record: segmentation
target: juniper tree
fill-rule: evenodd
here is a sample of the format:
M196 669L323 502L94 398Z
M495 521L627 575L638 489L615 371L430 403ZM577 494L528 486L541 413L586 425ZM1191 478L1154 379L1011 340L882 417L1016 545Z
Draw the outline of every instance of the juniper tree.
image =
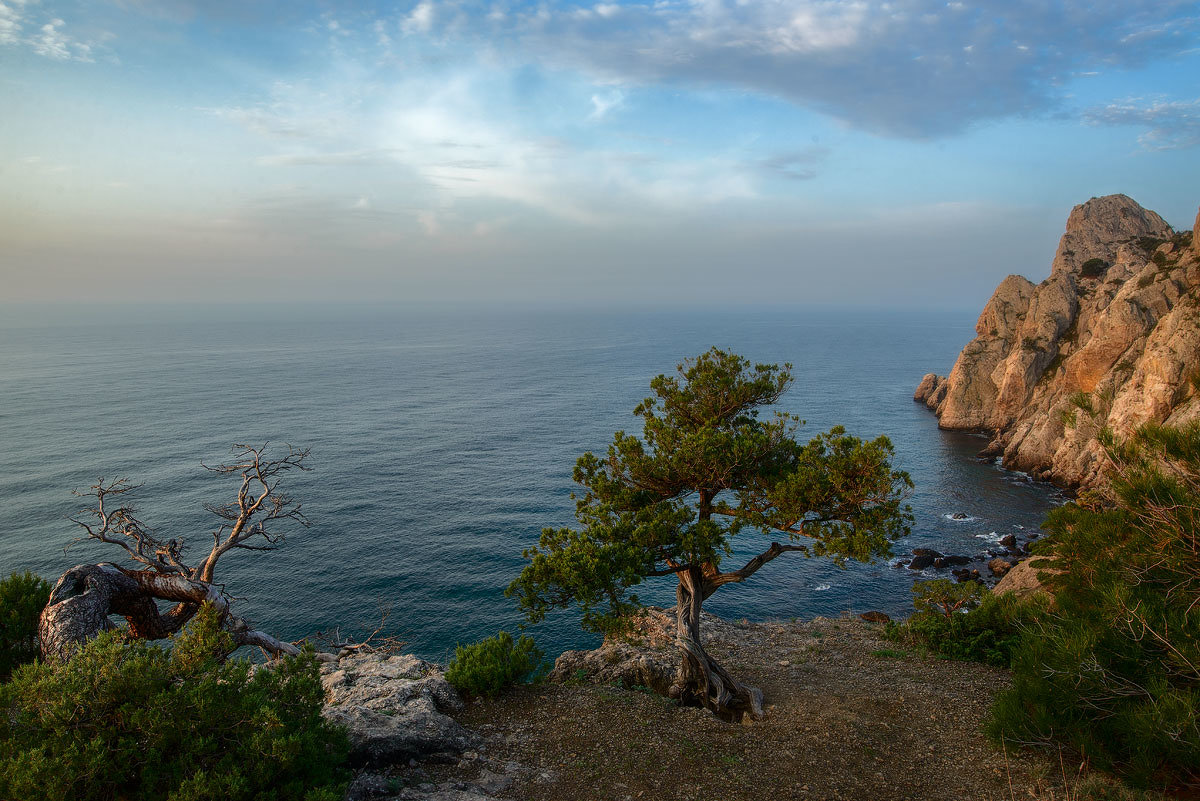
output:
M650 577L673 577L676 581L676 642L682 658L669 694L685 703L703 706L724 717L762 716L762 692L737 681L704 650L700 627L702 603L721 587L742 582L785 552L864 562L889 553L889 541L907 532L912 519L904 500L913 485L905 472L892 469L893 446L885 436L866 442L837 427L802 444L794 437L801 420L783 412L762 420L760 411L777 402L792 382L791 365L754 365L740 356L714 348L677 366L677 375L660 375L651 381L652 393L633 410L644 421L642 438L618 430L604 457L587 451L575 466L577 528L544 529L537 546L524 552L529 562L508 590L533 623L554 607L578 606L584 628L607 633L619 630L642 606L631 589ZM725 571L722 560L732 555L736 537L778 537L740 567Z

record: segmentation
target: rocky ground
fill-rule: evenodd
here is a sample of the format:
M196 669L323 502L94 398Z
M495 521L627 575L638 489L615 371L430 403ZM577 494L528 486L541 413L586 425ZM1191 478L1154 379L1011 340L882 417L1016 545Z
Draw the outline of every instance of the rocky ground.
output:
M555 682L520 689L494 700L470 700L460 708L444 697L436 669L408 656L385 671L414 678L349 680L345 665L327 664L327 686L368 686L387 693L387 681L424 681L421 691L401 691L417 705L410 714L401 707L381 708L381 717L408 718L424 732L444 731L444 742L429 738L417 746L387 747L385 759L374 758L361 737L357 744L362 771L351 791L351 798L429 799L436 801L611 799L897 799L1006 799L1046 797L1061 769L1038 755L1005 753L989 744L979 731L991 697L1008 681L1006 672L976 664L944 661L905 651L882 638L882 625L853 618L787 623L739 624L705 618L712 652L740 678L764 689L767 719L747 725L723 723L700 709L681 708L643 688L606 684L636 652L620 649L564 656ZM670 661L669 638L652 636L642 640L638 669L652 680L659 661ZM605 664L609 673L591 675ZM365 699L360 691L350 706Z

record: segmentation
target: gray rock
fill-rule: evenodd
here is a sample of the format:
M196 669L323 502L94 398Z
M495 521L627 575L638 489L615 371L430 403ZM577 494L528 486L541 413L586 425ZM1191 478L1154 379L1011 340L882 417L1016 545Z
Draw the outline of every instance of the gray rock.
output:
M347 728L351 746L351 762L362 765L386 765L426 756L457 754L478 743L478 738L447 715L462 708L462 701L437 667L414 656L373 653L344 653L334 662L321 663L322 680L327 696L324 714L326 718Z

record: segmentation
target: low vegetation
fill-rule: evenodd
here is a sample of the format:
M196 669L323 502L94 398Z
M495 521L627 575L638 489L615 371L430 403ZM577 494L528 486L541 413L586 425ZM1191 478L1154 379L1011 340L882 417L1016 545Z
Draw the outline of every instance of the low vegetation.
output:
M39 614L49 600L51 588L47 581L27 571L22 574L14 572L9 578L0 580L0 681L5 681L18 666L34 660L38 654L39 646L37 635Z
M1098 766L1119 772L1136 785L1200 784L1200 424L1180 430L1148 425L1130 442L1105 441L1117 471L1110 500L1067 505L1053 512L1046 522L1050 536L1041 546L1065 572L1053 580L1056 608L1030 622L1013 660L1014 685L998 697L988 732L999 741L1066 744Z
M891 640L923 649L944 658L979 662L1002 667L1010 666L1026 625L1044 611L1047 604L1041 599L1020 600L1009 594L995 595L974 581L958 584L943 579L915 584L913 589L916 612L907 622L889 624L886 633Z
M497 635L467 646L459 645L446 671L446 678L459 692L468 697L491 697L516 684L534 682L545 674L544 654L530 637L522 635L515 640L507 631L500 631Z
M0 690L0 798L58 801L107 801L111 799L189 801L215 798L252 801L333 801L341 798L345 779L341 769L347 750L346 734L321 718L323 695L316 660L309 651L256 670L247 661L221 658L232 649L231 635L221 630L216 610L206 604L187 628L173 637L169 648L125 637L119 631L105 632L76 650L67 661L50 660L23 665Z

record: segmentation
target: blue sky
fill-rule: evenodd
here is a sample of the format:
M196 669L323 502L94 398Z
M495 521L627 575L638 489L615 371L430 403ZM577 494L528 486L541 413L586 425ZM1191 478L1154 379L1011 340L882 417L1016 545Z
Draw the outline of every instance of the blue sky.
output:
M594 3L431 0L398 3L0 0L0 299L11 301L478 301L508 303L683 304L827 303L979 307L1005 274L1043 278L1069 209L1092 196L1124 191L1180 229L1191 228L1200 200L1200 3L1169 0L1111 2L711 0Z

